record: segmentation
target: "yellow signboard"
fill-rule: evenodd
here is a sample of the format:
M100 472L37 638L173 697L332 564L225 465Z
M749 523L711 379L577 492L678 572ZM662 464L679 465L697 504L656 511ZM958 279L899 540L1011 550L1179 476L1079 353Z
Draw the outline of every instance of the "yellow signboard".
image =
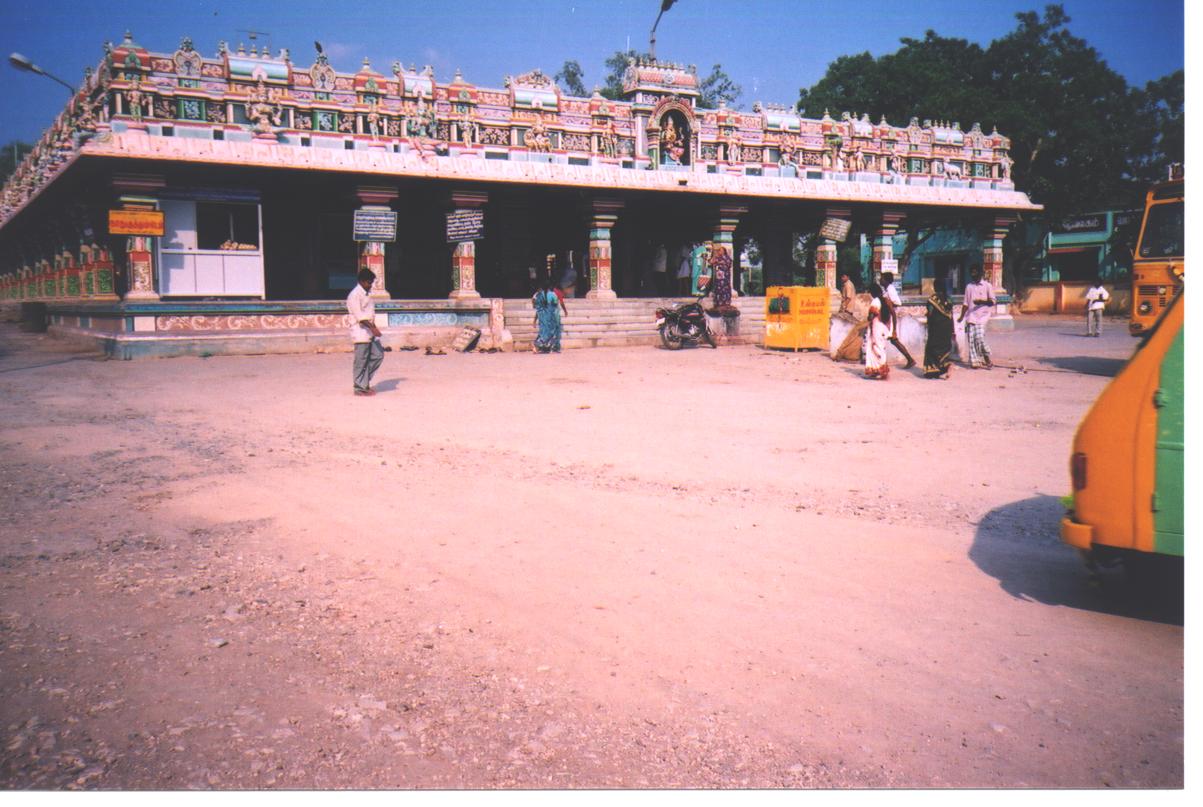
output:
M164 215L162 211L144 210L122 210L109 210L109 234L117 235L163 236L164 232Z
M809 348L827 349L829 345L831 293L826 287L774 286L766 289L766 324L765 347L798 349Z

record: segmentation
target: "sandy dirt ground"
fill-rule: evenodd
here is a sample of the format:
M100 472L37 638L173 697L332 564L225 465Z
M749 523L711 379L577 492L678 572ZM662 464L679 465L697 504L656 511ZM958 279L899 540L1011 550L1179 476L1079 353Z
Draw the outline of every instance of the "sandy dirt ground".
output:
M670 352L651 347L567 351L564 355L387 353L375 399L351 396L350 354L110 362L4 325L0 336L0 786L9 789L1127 787L1181 788L1184 778L1182 612L1147 604L1118 573L1092 583L1076 554L1057 539L1070 443L1079 418L1135 346L1120 320L1089 340L1077 318L1022 317L1015 332L990 336L999 367L932 382L900 370L883 384L823 355L727 346Z

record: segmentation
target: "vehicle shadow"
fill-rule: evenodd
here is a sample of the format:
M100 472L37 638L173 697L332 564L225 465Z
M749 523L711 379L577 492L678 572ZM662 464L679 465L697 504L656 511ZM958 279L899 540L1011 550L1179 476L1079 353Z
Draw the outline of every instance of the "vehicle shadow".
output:
M1003 590L1018 599L1176 625L1183 625L1182 585L1149 585L1128 575L1122 568L1102 569L1093 575L1077 551L1059 540L1059 523L1065 509L1057 497L1044 495L1010 503L990 511L980 520L969 554L970 560L982 571L998 580Z
M1113 377L1119 372L1126 363L1127 359L1092 356L1070 356L1066 357L1042 357L1037 361L1041 364L1050 365L1059 369L1086 374Z

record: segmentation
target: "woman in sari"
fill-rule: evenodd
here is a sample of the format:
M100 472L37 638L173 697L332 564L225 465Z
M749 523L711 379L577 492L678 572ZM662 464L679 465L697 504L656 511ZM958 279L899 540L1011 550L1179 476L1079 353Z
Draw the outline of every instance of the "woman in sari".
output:
M954 330L952 305L945 291L941 289L934 292L927 301L927 338L924 359L924 377L929 379L949 377L950 372L952 343Z
M887 379L889 374L889 365L886 352L892 332L891 323L891 307L883 302L884 292L879 284L873 283L867 290L872 297L868 313L868 325L865 332L864 356L865 374L868 378Z
M534 350L539 353L560 352L562 332L561 309L566 313L566 306L556 292L549 272L542 276L540 287L531 300L535 310L535 324L538 330L534 340Z

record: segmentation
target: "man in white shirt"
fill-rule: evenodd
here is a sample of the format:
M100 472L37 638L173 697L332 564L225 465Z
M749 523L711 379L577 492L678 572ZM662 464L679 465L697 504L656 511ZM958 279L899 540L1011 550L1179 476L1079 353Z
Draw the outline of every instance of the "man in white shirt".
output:
M970 367L975 370L981 366L991 370L993 366L989 349L984 337L986 328L995 304L991 284L983 278L980 266L973 266L970 271L972 282L966 285L963 300L964 304L958 321L964 321L968 318L965 328L968 345Z
M1086 314L1087 320L1088 336L1098 337L1101 333L1101 327L1102 315L1110 295L1103 285L1100 277L1096 275L1093 285L1086 291L1087 310Z
M376 276L374 272L365 268L358 273L356 285L347 297L347 309L351 321L350 332L354 345L353 381L355 396L371 396L377 394L371 387L372 378L382 363L384 350L380 341L381 333L375 323L374 302L369 293Z
M898 337L898 324L902 303L899 291L894 284L894 275L890 272L883 272L880 279L885 299L891 307L891 318L889 342L903 355L907 362L903 369L908 369L915 366L916 362Z

